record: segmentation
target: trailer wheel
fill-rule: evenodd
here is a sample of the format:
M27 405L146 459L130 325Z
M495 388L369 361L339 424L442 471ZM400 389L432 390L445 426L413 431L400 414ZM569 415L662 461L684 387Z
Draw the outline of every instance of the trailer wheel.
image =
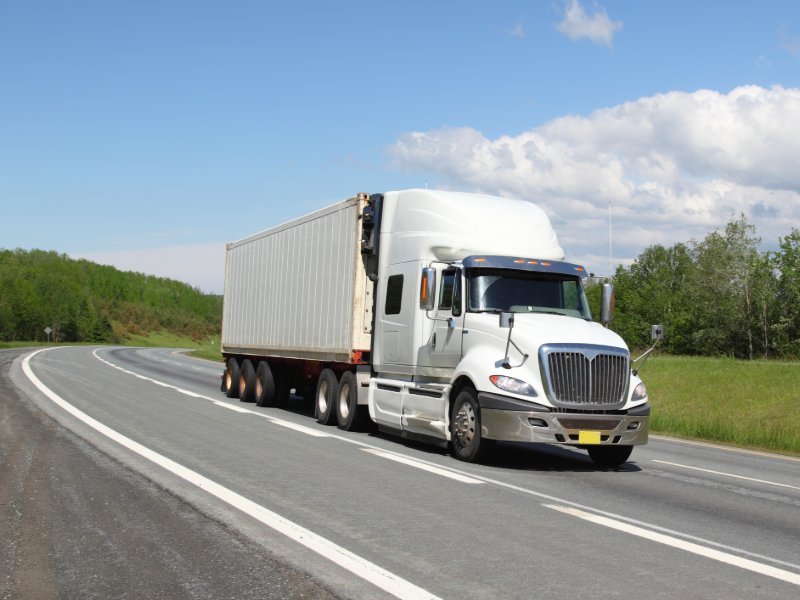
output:
M340 379L336 403L336 416L339 429L350 431L360 430L363 424L363 410L358 404L358 384L354 373L350 371L343 373Z
M239 391L240 369L238 361L233 356L227 360L226 369L223 379L223 389L228 398L233 398L238 396Z
M339 384L335 373L330 369L327 368L322 370L319 376L316 390L315 401L315 416L318 422L325 425L333 424L336 418L335 405L338 396Z
M260 361L256 372L254 396L255 403L259 406L276 406L276 388L275 379L272 373L271 369L266 361Z
M480 411L476 393L471 387L464 387L457 395L454 403L450 421L451 441L453 456L458 459L467 462L474 462L485 456L493 440L482 439L481 432Z
M255 398L256 376L252 361L249 359L245 359L242 364L239 382L239 399L244 402L253 402Z
M621 465L627 461L633 451L633 446L618 445L616 446L598 445L596 446L589 446L587 450L590 457L596 465L604 467L616 467Z

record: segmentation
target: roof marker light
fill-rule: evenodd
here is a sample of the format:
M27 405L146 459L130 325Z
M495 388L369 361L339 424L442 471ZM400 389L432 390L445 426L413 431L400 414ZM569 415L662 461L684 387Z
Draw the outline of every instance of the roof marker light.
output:
M479 258L475 259L475 262L485 262L486 259L484 258Z
M525 263L525 261L521 259L518 259L513 262L519 264L521 263Z
M528 260L528 264L530 264L534 265L538 264L538 261L534 260L530 260L529 262Z
M541 264L544 266L551 266L551 263L549 262L542 262Z

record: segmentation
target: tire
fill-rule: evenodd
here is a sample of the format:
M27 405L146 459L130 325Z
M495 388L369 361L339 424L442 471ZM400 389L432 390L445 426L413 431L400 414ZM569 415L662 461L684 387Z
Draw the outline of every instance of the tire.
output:
M604 467L617 467L625 463L632 454L633 446L613 446L599 445L586 448L590 457L596 465Z
M223 390L228 398L238 397L239 390L240 368L238 361L232 357L228 359L222 385Z
M474 462L486 456L492 444L491 440L482 439L481 432L480 410L475 390L469 387L462 389L457 395L453 407L450 422L451 443L453 456L459 460L467 462Z
M274 406L277 404L276 383L271 369L266 361L260 361L256 370L254 396L255 403L259 406Z
M245 359L242 364L239 382L239 399L243 402L254 402L255 398L256 378L256 373L252 361L249 359Z
M350 431L355 431L360 430L363 426L363 407L358 406L358 384L356 376L353 372L348 371L342 374L339 383L339 388L335 403L335 410L338 427L343 430Z
M336 419L336 415L335 406L338 395L339 385L338 380L334 372L330 369L326 368L320 373L314 398L315 406L315 417L318 422L325 425L330 425L334 423Z

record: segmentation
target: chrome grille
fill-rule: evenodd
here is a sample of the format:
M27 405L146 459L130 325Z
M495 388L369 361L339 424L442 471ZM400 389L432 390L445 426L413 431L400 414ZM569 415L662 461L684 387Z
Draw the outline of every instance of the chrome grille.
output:
M563 345L546 345L541 351L541 363L545 372L549 397L554 404L564 406L584 406L588 408L606 408L624 403L629 380L629 354L621 349L610 347Z

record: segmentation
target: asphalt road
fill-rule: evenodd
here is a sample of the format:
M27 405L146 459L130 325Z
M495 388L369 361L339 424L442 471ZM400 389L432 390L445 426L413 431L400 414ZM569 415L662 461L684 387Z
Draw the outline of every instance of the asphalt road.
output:
M220 366L163 349L56 348L16 360L9 369L13 388L2 387L4 441L24 421L31 432L0 444L4 463L0 491L0 526L6 526L4 597L50 597L29 592L38 585L67 597L254 597L443 598L788 598L800 595L800 460L659 438L635 450L630 463L617 470L598 469L582 451L537 445L500 445L489 462L475 466L457 462L440 449L410 444L383 435L345 432L315 423L306 404L295 399L288 409L261 408L226 399L219 391Z

